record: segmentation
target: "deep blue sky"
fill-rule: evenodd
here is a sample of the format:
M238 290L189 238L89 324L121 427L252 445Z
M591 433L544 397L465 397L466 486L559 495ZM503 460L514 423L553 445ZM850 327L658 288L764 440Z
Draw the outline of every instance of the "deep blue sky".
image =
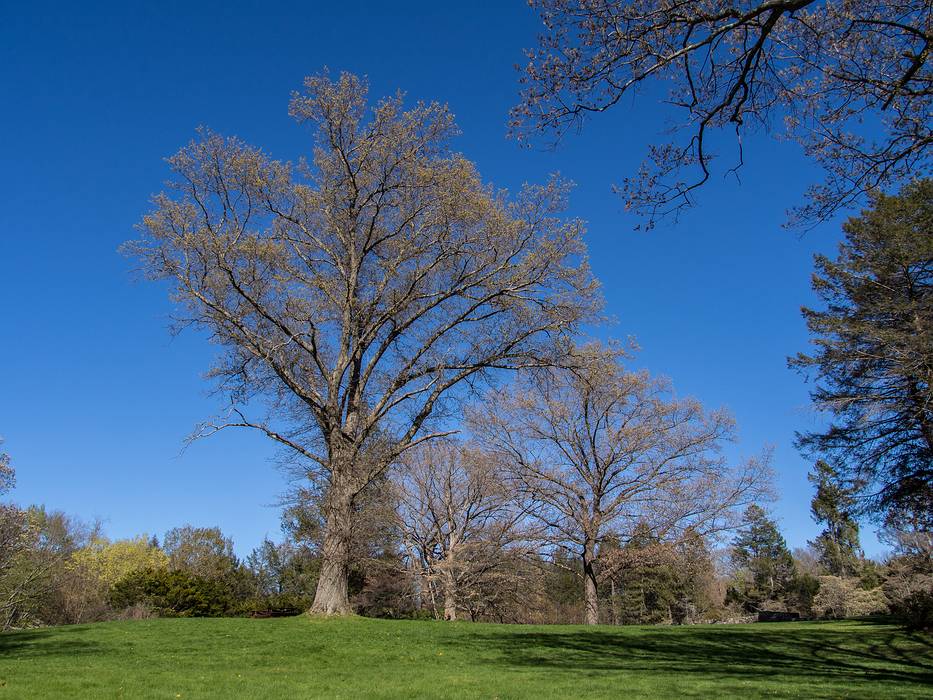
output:
M270 460L274 450L260 436L228 432L196 444L179 457L184 436L219 406L201 377L213 354L204 338L190 332L172 340L166 329L170 306L163 287L132 281L131 264L116 252L169 174L162 159L189 140L201 124L261 146L275 157L293 160L308 150L310 135L287 117L289 92L324 66L368 75L374 97L403 89L411 98L449 102L463 132L455 147L476 162L485 179L510 190L558 171L576 182L569 213L589 221L588 245L619 338L634 334L643 349L638 363L672 378L679 392L734 411L742 436L736 452L752 453L773 444L780 500L772 507L791 546L801 546L818 531L809 516L808 464L792 449L794 431L816 425L803 379L786 368L786 358L808 344L798 307L813 301L809 286L812 253L833 251L840 234L837 221L800 236L780 228L788 208L817 174L793 145L754 137L747 142L742 184L717 177L701 195L700 205L677 224L638 234L609 186L634 170L670 114L648 95L592 122L556 150L524 151L505 138L506 114L518 94L516 64L537 33L537 19L522 2L452 3L425 2L369 3L346 0L340 3L132 3L5 3L0 38L0 145L4 166L0 171L0 319L0 432L18 470L17 502L37 502L88 518L102 518L111 537L156 533L186 523L221 526L244 555L266 535L279 537L277 501L286 483ZM866 534L868 554L881 548Z

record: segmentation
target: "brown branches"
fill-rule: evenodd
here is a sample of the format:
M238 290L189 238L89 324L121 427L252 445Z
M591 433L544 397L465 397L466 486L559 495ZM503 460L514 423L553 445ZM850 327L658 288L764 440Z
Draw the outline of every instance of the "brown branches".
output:
M170 280L184 320L207 329L225 353L212 373L231 400L237 419L206 426L207 433L230 426L254 428L321 469L331 483L334 527L346 528L355 495L408 448L451 432L445 421L446 404L497 371L542 363L554 336L564 336L595 315L599 305L595 283L587 267L579 222L564 222L555 215L566 188L556 181L511 200L482 183L471 163L449 150L448 141L457 130L446 106L420 104L406 111L400 94L368 107L365 81L345 74L332 81L327 75L307 78L304 92L293 95L290 110L295 119L318 127L313 159L295 166L274 161L257 149L208 133L170 159L177 178L173 193L157 196L154 211L144 218L142 239L127 245L150 276ZM246 412L260 404L268 408L266 420L247 419ZM344 544L329 541L324 550L340 551Z
M798 141L828 173L825 182L811 189L808 204L796 210L795 220L810 223L823 220L872 189L908 178L929 168L930 123L933 77L928 62L931 39L931 6L925 1L866 0L844 4L811 0L767 0L755 3L672 2L668 0L535 0L546 29L524 69L522 100L512 111L511 130L522 139L547 131L559 137L569 128L582 126L584 116L613 109L623 97L648 80L667 80L672 86L667 100L685 113L687 120L673 130L684 138L650 147L647 160L635 175L624 178L619 188L628 208L645 217L647 227L693 203L693 193L710 178L709 131L730 127L736 133L737 161L725 172L734 174L743 163L742 133L750 129L772 130L772 123L784 119L788 136Z
M564 368L543 369L525 374L513 388L493 393L474 417L475 431L509 475L513 491L528 502L531 514L545 527L550 542L576 554L583 561L588 623L596 623L596 563L600 544L611 532L626 538L639 526L646 526L659 538L676 539L688 530L705 536L734 526L737 509L761 496L768 486L768 460L752 460L733 468L718 454L722 443L732 437L732 420L722 412L705 413L696 401L674 399L667 384L643 374L623 371L617 353L591 346L572 350Z

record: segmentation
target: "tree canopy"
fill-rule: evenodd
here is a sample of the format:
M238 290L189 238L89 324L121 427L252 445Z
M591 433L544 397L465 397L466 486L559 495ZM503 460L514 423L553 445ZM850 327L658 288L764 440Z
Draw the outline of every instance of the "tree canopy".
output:
M735 133L735 152L722 174L735 173L743 165L743 136L754 131L774 132L796 140L825 171L825 181L810 188L807 203L796 211L797 218L810 222L821 221L859 200L864 193L930 172L932 136L933 74L930 63L932 5L926 0L859 0L855 2L831 2L827 0L765 0L714 2L703 0L531 0L546 27L537 48L527 51L528 62L523 71L521 102L512 110L512 127L523 139L541 132L559 135L582 124L586 117L609 110L653 81L669 90L666 100L677 112L670 142L652 145L640 171L624 177L619 187L628 207L645 218L647 225L692 203L697 189L713 175L717 131L729 130Z
M897 508L929 513L933 504L933 270L933 180L923 180L908 185L898 196L872 194L872 207L844 224L845 237L836 260L817 254L813 286L824 307L802 309L815 349L792 358L789 364L815 377L817 383L811 394L816 407L832 419L825 429L798 435L798 444L805 452L826 458L861 499L861 510L883 516Z
M861 565L861 552L859 542L859 527L851 513L856 504L850 488L840 483L839 473L830 465L822 460L818 460L813 471L808 478L816 487L816 492L811 502L811 513L814 520L825 526L818 537L810 544L819 552L819 561L830 575L840 577L858 575Z
M212 374L232 404L229 416L205 426L202 435L231 426L259 429L323 479L325 490L324 560L314 609L323 613L349 613L346 587L354 498L405 451L424 441L450 433L444 422L457 389L479 386L495 372L543 362L555 338L571 332L598 310L597 286L587 265L580 222L558 217L567 186L557 181L529 187L512 199L484 184L472 163L449 149L456 127L446 106L421 103L405 111L401 94L368 105L366 83L344 73L334 81L326 75L310 77L290 101L290 115L317 128L312 158L295 165L278 161L236 139L207 132L169 160L176 178L142 222L142 238L126 246L151 277L170 281L182 322L205 328L224 351ZM264 404L266 417L254 416Z
M743 514L743 525L733 542L731 557L733 564L747 575L742 590L732 592L751 610L757 610L761 604L773 601L782 595L789 587L795 575L794 560L776 524L759 505L750 505Z

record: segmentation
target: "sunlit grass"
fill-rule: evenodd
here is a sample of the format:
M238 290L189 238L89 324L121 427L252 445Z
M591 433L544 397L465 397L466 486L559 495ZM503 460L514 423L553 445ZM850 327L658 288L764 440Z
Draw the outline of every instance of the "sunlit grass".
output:
M0 697L274 698L279 697L378 698L439 697L474 698L676 697L699 698L746 697L861 698L933 697L933 642L929 636L908 634L893 626L860 622L763 624L739 626L641 627L516 626L362 619L322 620L304 616L284 619L164 619L42 629L0 634Z

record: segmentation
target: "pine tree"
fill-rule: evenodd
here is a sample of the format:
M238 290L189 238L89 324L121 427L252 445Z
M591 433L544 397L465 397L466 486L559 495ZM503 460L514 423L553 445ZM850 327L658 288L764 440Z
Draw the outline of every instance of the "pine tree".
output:
M733 565L745 574L744 580L730 590L730 599L739 599L747 610L757 610L764 601L780 600L794 579L795 569L793 558L775 522L769 518L764 510L756 505L750 505L743 514L743 525L733 542L732 559Z
M817 460L813 473L808 478L816 487L816 493L811 502L811 513L814 520L818 523L824 524L824 528L818 537L810 543L820 554L819 561L830 575L842 577L855 576L860 572L862 555L859 543L859 526L850 514L855 502L851 489L842 484L838 470L823 460Z
M860 496L860 510L884 517L895 511L930 512L933 508L933 180L926 179L907 186L898 196L873 195L872 208L844 224L845 235L836 260L817 255L812 287L824 303L824 309L802 309L815 346L811 354L801 353L790 361L791 366L814 373L817 383L811 395L817 408L833 416L827 429L798 436L798 445L809 454L827 458Z

